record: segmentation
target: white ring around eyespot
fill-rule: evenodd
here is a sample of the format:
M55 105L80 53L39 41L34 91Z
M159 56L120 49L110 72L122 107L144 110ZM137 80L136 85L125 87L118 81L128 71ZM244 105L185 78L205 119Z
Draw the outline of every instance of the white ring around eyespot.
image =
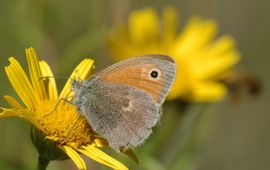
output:
M162 74L161 75L161 70L156 68L151 69L148 73L148 77L150 80L157 81L161 78ZM158 73L158 77L154 78L151 76L151 74L154 70L155 71Z

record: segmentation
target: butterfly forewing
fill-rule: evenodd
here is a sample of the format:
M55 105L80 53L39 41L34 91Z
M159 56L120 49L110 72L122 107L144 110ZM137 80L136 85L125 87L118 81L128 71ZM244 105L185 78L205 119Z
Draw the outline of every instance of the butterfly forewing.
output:
M151 55L145 55L141 57L135 57L126 61L118 63L109 67L103 71L98 75L98 79L102 81L107 82L118 84L128 85L139 89L144 91L152 97L156 103L162 103L167 95L170 88L175 77L176 71L176 66L173 59L167 56L163 55ZM151 74L154 70L158 74L156 78L152 77Z

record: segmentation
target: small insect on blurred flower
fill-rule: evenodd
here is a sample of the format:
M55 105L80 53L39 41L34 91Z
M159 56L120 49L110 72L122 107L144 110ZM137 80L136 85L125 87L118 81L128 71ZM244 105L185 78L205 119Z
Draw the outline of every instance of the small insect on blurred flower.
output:
M50 160L61 160L71 158L79 169L86 169L86 164L79 154L83 154L98 162L114 169L127 169L124 165L111 157L99 149L97 148L108 146L107 142L93 132L85 118L79 116L75 106L61 99L69 100L71 93L71 79L73 79L77 73L83 81L88 78L92 72L93 68L93 60L89 59L84 59L75 69L70 78L67 82L59 96L58 94L56 84L51 69L45 61L39 61L33 48L30 48L25 50L29 69L30 80L27 76L25 72L17 60L12 57L9 58L10 64L5 68L7 76L14 89L24 104L24 106L20 104L17 100L10 96L4 96L5 100L10 104L11 108L1 108L0 118L9 117L17 117L28 121L33 125L32 134L32 140L40 154L39 161L39 169L45 169Z
M108 40L109 51L115 60L121 60L128 57L138 55L144 53L160 53L169 55L175 58L178 68L176 80L168 97L169 100L178 99L193 102L213 102L223 100L228 90L226 85L219 80L223 74L239 61L240 57L235 47L233 38L228 35L215 39L217 32L217 24L212 20L204 20L194 15L180 34L177 34L177 18L176 11L173 7L168 7L163 10L161 21L159 19L157 14L153 9L149 8L132 12L129 16L128 21L128 25L124 24L120 24L110 32Z

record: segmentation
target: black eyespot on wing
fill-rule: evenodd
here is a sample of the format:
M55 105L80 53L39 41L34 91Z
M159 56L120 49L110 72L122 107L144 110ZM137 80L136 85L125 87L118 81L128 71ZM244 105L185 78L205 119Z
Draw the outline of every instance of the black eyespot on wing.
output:
M153 70L153 72L152 70L150 74L152 78L157 78L159 74L157 71Z

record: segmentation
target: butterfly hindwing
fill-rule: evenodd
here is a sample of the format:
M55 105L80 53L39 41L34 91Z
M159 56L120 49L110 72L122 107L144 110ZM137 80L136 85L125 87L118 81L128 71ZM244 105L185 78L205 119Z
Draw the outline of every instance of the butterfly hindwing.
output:
M97 82L91 85L91 89L88 89L89 95L83 94L81 102L77 103L80 112L84 114L94 131L101 135L103 137L107 139L111 147L118 150L121 147L126 147L129 145L136 146L142 143L152 132L151 128L155 126L160 117L160 106L154 103L153 99L142 91L137 89L126 86L111 84L104 84L101 82Z

